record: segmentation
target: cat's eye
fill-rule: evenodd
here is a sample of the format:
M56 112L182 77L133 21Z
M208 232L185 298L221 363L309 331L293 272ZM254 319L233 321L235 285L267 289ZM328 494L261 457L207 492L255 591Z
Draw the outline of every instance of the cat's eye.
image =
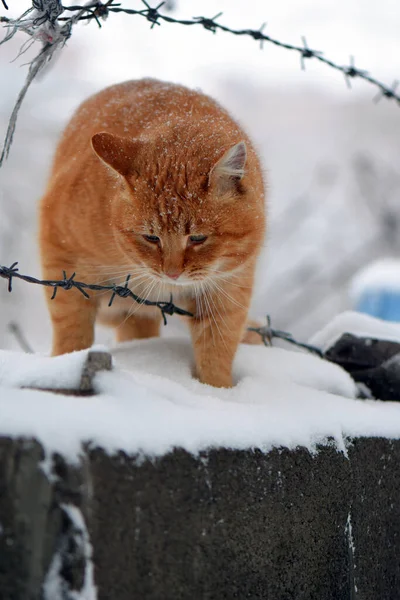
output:
M158 236L152 235L143 235L144 239L149 242L152 243L158 243L160 242L160 238Z
M207 236L203 235L192 235L190 236L189 237L189 241L194 244L199 244L203 243L207 240Z

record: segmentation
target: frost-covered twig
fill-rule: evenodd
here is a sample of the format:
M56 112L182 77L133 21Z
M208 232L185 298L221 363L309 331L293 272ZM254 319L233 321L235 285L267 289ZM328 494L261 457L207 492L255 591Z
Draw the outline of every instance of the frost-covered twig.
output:
M32 0L32 6L17 19L0 18L8 30L4 39L0 41L0 45L14 37L16 33L21 31L29 36L33 42L38 41L42 43L42 48L35 58L31 62L25 83L19 94L10 118L3 147L0 158L0 167L8 156L12 142L19 110L31 84L40 71L50 62L56 52L64 46L71 34L72 26L88 11L85 6L77 10L75 14L69 18L61 25L58 20L64 9L60 0ZM25 44L19 53L24 53L26 49Z
M34 353L33 349L27 341L19 325L13 321L8 324L8 330L12 333L19 344L23 351L30 354Z

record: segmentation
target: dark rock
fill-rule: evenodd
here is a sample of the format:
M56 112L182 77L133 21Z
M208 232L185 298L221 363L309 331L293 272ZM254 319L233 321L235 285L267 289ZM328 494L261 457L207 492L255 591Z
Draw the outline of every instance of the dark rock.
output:
M357 382L365 384L372 394L374 398L384 400L400 401L400 353L383 363L379 367L359 372L355 372L352 376Z
M325 358L339 365L347 371L357 383L365 385L371 393L371 397L382 400L400 400L400 343L392 341L361 337L346 333L325 353Z
M60 544L65 538L65 518L62 506L72 500L77 504L82 502L85 483L82 479L83 471L69 466L64 470L62 479L55 475L48 479L43 450L39 443L35 440L0 438L0 600L38 600L42 598L42 587L52 560ZM70 576L75 580L83 579L79 572L83 565L77 565ZM60 456L53 460L64 461Z
M233 599L310 600L398 600L400 585L400 505L399 501L400 441L366 438L353 440L346 457L332 446L321 446L315 456L302 447L294 451L279 448L265 454L257 450L241 451L214 449L195 457L180 449L157 459L139 460L122 452L111 457L99 448L87 448L79 468L68 465L59 455L53 459L54 481L48 481L39 465L44 455L38 443L4 439L0 441L0 521L3 529L0 538L0 600L38 600L42 598L41 585L49 582L49 573L58 571L62 600L74 599L87 582L89 557L88 542L93 546L94 577L99 600L186 600L191 598L213 600ZM82 524L74 516L75 509L83 518Z
M112 367L112 358L109 352L93 351L89 351L85 364L84 364L78 391L84 394L94 394L94 378L97 373L101 371L111 371Z

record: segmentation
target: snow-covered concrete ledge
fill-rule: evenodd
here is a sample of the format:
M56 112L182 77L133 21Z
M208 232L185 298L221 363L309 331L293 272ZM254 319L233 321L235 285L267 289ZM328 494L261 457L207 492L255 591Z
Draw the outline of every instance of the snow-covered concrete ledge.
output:
M241 346L235 365L236 388L220 390L202 385L192 377L191 345L184 339L158 339L123 345L113 350L114 369L95 374L92 395L78 396L42 391L54 387L64 390L81 386L88 352L53 359L0 351L0 597L18 600L103 600L214 598L299 598L321 600L337 598L395 598L400 585L400 505L398 495L400 476L400 403L357 400L355 383L342 369L316 357L279 348Z
M59 390L79 388L88 351L53 358L0 351L0 434L38 438L47 453L58 452L70 462L77 461L83 441L100 446L110 453L122 450L129 454L161 456L178 446L194 453L213 447L244 449L256 447L266 451L274 447L296 448L301 445L311 450L328 438L334 438L338 449L346 453L346 437L367 436L400 438L400 403L356 400L357 390L352 379L343 369L316 356L284 349L242 345L238 351L234 371L237 384L233 389L219 389L204 385L192 377L192 357L190 344L188 340L167 338L141 341L119 346L113 350L114 369L97 373L94 382L96 394L84 398L41 391L55 387Z
M274 449L266 453L259 450L213 449L195 456L181 448L154 459L130 456L123 452L111 455L98 448L86 448L79 465L70 465L57 455L50 471L50 462L43 462L43 448L36 442L2 438L0 442L0 591L0 598L18 600L170 600L196 598L304 599L311 600L397 598L400 582L399 546L400 532L399 477L400 442L381 438L357 438L348 448L347 457L333 446L325 445L312 454L304 447L294 450Z

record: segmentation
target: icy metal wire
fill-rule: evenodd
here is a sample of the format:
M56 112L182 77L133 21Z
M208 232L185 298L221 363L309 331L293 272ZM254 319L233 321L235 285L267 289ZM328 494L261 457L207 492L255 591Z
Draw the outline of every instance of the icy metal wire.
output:
M375 102L382 97L396 100L400 106L400 94L395 92L399 82L395 81L392 86L388 86L372 76L365 70L360 69L355 66L354 57L350 57L349 65L341 65L325 57L321 51L310 49L305 38L301 37L302 45L298 45L282 42L264 33L265 23L258 29L232 29L218 22L223 13L219 13L211 18L202 16L189 19L179 19L160 13L160 9L166 2L162 2L155 7L151 7L146 0L141 0L146 8L139 10L125 8L111 0L104 4L98 0L85 6L87 14L82 13L77 20L96 20L100 17L105 18L110 12L141 16L151 22L151 29L156 25L161 25L162 22L187 26L199 26L213 33L221 31L238 36L247 36L259 42L262 49L264 42L272 44L278 47L298 53L302 69L305 69L305 61L312 58L342 73L348 86L351 87L351 79L358 78L366 81L378 88L379 92L375 98ZM63 8L68 11L82 11L85 7L76 5Z
M265 42L296 53L300 56L301 69L304 69L306 60L313 59L343 74L348 87L351 87L351 80L356 78L364 80L378 89L374 99L375 103L383 97L396 101L400 105L400 94L396 92L399 82L395 81L392 86L388 86L355 65L352 55L348 65L341 65L325 57L322 52L309 47L305 38L301 37L302 45L291 44L280 41L264 33L265 23L258 29L232 29L218 22L223 13L219 13L211 18L202 16L189 19L177 19L160 12L163 2L154 7L150 6L146 0L142 0L144 8L140 10L125 8L113 0L102 2L100 0L90 1L85 4L64 7L60 0L32 0L32 7L17 19L11 19L0 16L0 20L9 31L0 44L12 38L17 31L22 31L30 36L33 41L41 41L43 45L41 50L31 63L25 84L19 95L11 117L0 159L0 167L8 155L11 146L19 109L33 80L46 64L50 62L56 50L61 49L71 35L72 27L79 21L95 21L101 28L101 20L105 20L111 12L143 17L151 23L151 28L162 23L201 27L213 33L221 31L237 36L250 37L259 43L262 49ZM66 11L74 13L70 18L61 16ZM8 8L5 0L1 0L4 7Z
M258 328L249 327L248 330L255 332L260 335L265 346L272 346L272 341L274 338L283 340L291 344L308 351L309 352L317 355L321 358L326 358L324 354L318 347L308 344L296 341L291 334L280 330L273 329L271 326L271 319L269 315L266 316L267 323L266 325Z
M69 278L63 270L63 280L40 280L30 276L20 274L17 267L18 263L14 262L10 267L0 266L0 278L8 280L8 291L11 292L13 279L18 279L27 282L53 288L52 301L56 296L58 288L69 290L75 287L85 298L91 298L85 290L98 291L109 291L111 294L108 306L111 306L116 296L123 298L130 298L139 304L158 307L161 311L165 326L167 323L166 315L171 315L176 314L184 316L193 317L193 314L174 305L172 301L172 295L169 301L152 301L141 298L132 292L129 288L130 275L128 275L124 286L120 286L113 284L107 285L89 284L75 280L75 272ZM248 328L248 330L259 334L265 346L271 346L273 338L279 338L291 344L315 354L324 359L324 355L320 349L314 346L296 341L291 334L278 330L272 329L270 316L266 316L267 325L257 328Z
M167 324L167 320L166 316L175 314L192 317L192 313L178 307L173 304L171 295L170 301L151 301L147 299L143 299L132 292L129 288L130 275L128 275L124 286L120 286L113 284L102 286L104 285L89 284L75 280L75 272L68 278L65 271L63 273L63 279L58 281L52 280L40 280L30 276L20 274L17 266L18 262L14 262L10 267L0 266L0 278L8 279L8 291L11 292L13 279L18 279L27 282L53 288L52 301L56 296L58 288L69 290L75 287L85 298L91 298L86 290L97 291L109 291L111 295L108 306L111 306L116 296L123 298L130 298L139 304L158 307L161 311L165 325Z

